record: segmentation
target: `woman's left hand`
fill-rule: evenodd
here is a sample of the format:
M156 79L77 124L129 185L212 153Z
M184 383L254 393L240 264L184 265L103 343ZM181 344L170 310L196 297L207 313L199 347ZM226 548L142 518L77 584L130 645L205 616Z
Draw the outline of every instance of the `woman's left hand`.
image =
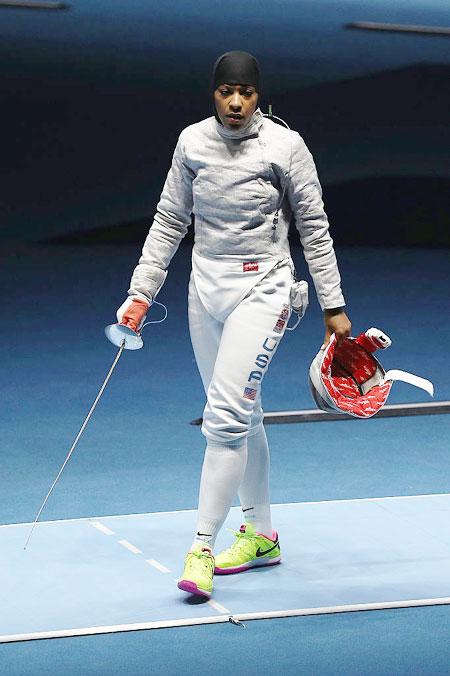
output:
M337 337L338 344L346 337L350 335L351 331L351 323L344 310L324 310L324 321L326 329L324 341L321 350L325 349L329 342L331 336L334 332Z

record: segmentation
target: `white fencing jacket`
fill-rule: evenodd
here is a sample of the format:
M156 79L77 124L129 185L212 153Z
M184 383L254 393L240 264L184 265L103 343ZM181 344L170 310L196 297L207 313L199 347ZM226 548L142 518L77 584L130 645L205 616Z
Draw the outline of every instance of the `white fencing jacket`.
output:
M167 267L191 223L191 213L195 218L194 256L218 261L247 260L265 262L289 259L288 226L293 214L321 308L335 308L345 305L338 268L323 202L321 188L312 156L300 135L265 118L258 107L245 129L228 130L212 116L185 128L180 134L154 219L143 247L142 254L132 276L128 295L151 302L165 280ZM279 220L274 228L274 216L279 206Z

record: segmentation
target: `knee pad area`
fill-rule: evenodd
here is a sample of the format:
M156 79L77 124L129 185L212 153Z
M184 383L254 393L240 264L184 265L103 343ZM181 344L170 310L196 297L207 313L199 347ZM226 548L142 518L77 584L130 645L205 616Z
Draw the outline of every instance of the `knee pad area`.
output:
M232 447L239 447L245 444L246 439L249 433L250 427L249 423L240 423L236 420L232 421L215 417L214 416L203 417L202 433L210 444L226 445Z
M245 440L249 432L251 425L251 411L248 412L237 407L225 406L221 406L217 404L213 405L207 401L203 415L202 434L210 441L214 443L227 443L239 445Z
M245 445L249 430L239 431L227 428L215 428L203 423L201 432L209 444L239 449L241 447Z

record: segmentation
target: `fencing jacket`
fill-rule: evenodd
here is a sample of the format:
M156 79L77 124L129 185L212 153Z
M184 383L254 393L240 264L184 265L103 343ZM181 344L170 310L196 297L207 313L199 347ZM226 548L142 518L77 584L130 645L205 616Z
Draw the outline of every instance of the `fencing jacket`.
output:
M213 116L186 127L180 134L154 219L143 247L142 254L132 276L128 294L151 302L165 280L167 267L189 227L192 212L195 218L194 255L199 259L249 261L274 262L289 259L288 226L293 214L321 308L335 308L345 305L340 283L340 277L323 203L321 188L312 156L300 135L265 118L258 107L245 129L228 130ZM274 217L279 207L279 222L274 225Z

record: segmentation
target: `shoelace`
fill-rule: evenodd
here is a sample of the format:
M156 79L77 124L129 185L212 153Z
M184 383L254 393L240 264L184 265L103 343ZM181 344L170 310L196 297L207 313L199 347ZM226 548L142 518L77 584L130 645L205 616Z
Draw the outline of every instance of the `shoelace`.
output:
M214 567L214 559L212 555L204 552L200 550L190 552L190 556L194 556L201 561L206 571ZM192 561L191 557L188 563L189 569L195 565L193 559Z
M253 541L258 536L239 531L235 531L231 529L227 529L231 532L236 536L237 540L227 549L227 553L233 554L236 552L250 553L250 547Z

